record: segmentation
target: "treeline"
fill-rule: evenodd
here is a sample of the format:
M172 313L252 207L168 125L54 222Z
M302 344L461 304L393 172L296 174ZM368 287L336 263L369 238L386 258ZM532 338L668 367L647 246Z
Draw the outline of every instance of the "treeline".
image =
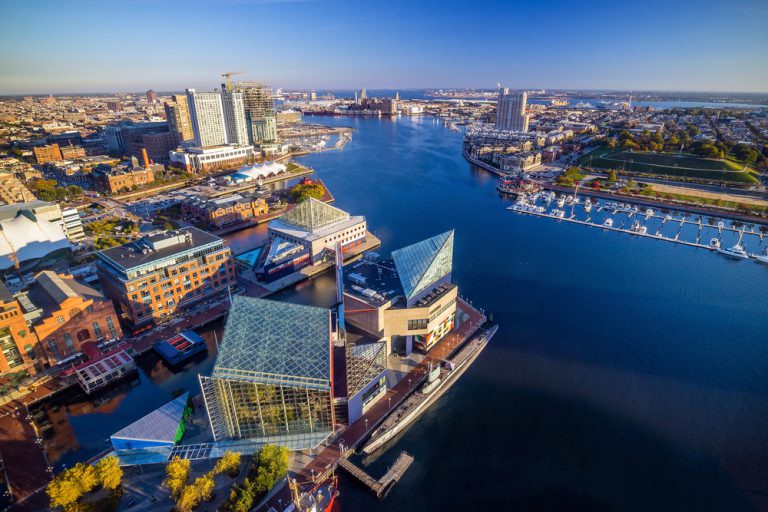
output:
M83 189L77 186L73 185L65 187L60 186L56 180L37 179L28 184L29 188L37 198L46 201L60 202L74 199L82 195Z

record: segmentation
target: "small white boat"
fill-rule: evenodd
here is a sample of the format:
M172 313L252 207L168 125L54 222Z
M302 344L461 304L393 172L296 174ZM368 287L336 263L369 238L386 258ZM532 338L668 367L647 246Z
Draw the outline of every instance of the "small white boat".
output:
M613 219L609 217L603 222L603 226L606 227L613 227Z
M642 234L646 234L647 230L646 226L641 225L639 221L636 220L633 224L631 228L631 231L635 233Z
M717 249L717 252L726 256L739 259L748 259L749 257L746 251L742 245L738 241L735 245L729 248L723 248L721 247Z
M558 196L556 203L559 208L563 208L565 204L565 197L561 196L559 198Z
M719 221L717 224L718 230L720 230L724 229L725 226L723 221Z
M586 212L590 212L592 208L592 204L591 200L587 199L584 203L584 209Z
M647 208L645 214L646 212L646 219L650 218L651 217L655 214L654 210L651 208Z
M717 238L712 238L709 243L709 246L714 248L718 249L721 247L721 243L719 239Z
M752 257L757 261L763 263L768 264L768 247L767 247L763 250L762 254L753 254Z

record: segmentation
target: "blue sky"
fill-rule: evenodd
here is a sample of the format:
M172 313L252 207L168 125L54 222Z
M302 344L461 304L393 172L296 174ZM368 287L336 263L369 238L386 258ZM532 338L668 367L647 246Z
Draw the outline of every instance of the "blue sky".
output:
M767 0L692 1L684 0L648 1L576 2L551 0L520 2L401 0L370 2L279 0L76 0L0 0L0 94L174 90L190 87L210 89L219 83L219 75L226 70L248 70L241 78L266 81L280 88L354 88L495 87L497 82L513 88L576 88L580 89L768 91L768 4Z

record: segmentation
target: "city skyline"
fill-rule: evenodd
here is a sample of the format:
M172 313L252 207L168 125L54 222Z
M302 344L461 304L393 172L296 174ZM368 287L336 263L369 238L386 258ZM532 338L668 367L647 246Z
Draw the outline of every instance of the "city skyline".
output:
M744 0L727 6L711 2L646 5L642 10L627 6L598 3L586 5L560 1L537 5L489 3L478 5L421 3L417 5L388 4L386 9L342 2L233 0L212 5L197 1L143 1L112 5L83 0L62 4L44 1L34 5L6 4L0 10L11 23L0 37L0 44L9 50L0 62L0 95L132 92L153 89L158 91L209 90L220 82L220 74L229 70L249 70L242 78L268 82L275 87L329 89L491 88L498 82L513 89L553 89L768 92L768 68L761 65L760 49L768 44L768 10L760 1ZM63 43L70 49L67 58L54 49ZM499 26L488 25L490 14Z

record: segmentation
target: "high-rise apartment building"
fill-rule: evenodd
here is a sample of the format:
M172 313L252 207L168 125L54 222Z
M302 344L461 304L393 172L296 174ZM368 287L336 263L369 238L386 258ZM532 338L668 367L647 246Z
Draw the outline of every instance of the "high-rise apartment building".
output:
M207 147L223 145L227 144L227 132L225 123L223 102L221 92L197 92L193 89L187 89L187 99L194 136L195 145L199 147Z
M148 102L151 103L156 103L157 101L157 93L153 90L148 90L146 93L146 97Z
M278 140L276 116L271 86L256 82L238 82L233 85L233 91L242 92L249 139L251 143L272 142Z
M495 128L501 130L528 132L529 117L526 113L527 95L525 92L519 93L512 93L506 88L499 91L499 95L497 105Z
M232 91L227 91L224 85L222 85L222 99L224 118L228 143L240 146L248 145L248 132L246 124L246 117L242 92Z
M174 134L178 145L183 141L193 140L194 137L187 99L186 95L172 95L172 102L165 102L164 107L170 131Z

